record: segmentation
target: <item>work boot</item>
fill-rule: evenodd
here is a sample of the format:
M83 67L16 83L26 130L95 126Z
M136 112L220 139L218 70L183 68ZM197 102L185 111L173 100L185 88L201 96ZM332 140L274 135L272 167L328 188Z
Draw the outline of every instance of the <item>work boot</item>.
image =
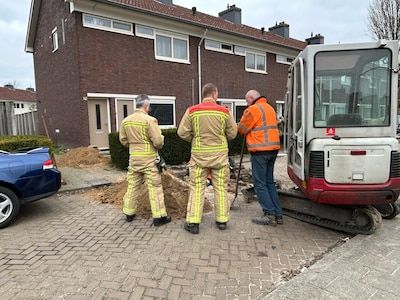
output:
M134 220L135 216L135 214L131 215L126 215L126 221L128 222L132 222Z
M219 230L225 230L227 226L227 223L225 222L220 222L216 221L216 224Z
M193 234L199 234L199 224L195 223L185 223L184 225L184 229L189 232Z
M261 216L257 217L253 217L252 220L253 223L261 225L270 225L275 226L277 223L274 215L267 213L265 213Z
M171 217L169 216L165 216L158 218L154 218L153 221L153 225L156 226L160 226L168 223L171 222Z
M276 216L275 217L276 223L279 225L283 225L283 219L282 215L278 215Z

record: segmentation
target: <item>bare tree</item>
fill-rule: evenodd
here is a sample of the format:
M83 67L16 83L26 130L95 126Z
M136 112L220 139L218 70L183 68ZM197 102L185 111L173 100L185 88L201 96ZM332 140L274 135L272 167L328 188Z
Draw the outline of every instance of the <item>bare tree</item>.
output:
M378 39L385 39L396 40L400 38L400 0L372 0L369 5L368 12L368 28L369 32L373 38Z

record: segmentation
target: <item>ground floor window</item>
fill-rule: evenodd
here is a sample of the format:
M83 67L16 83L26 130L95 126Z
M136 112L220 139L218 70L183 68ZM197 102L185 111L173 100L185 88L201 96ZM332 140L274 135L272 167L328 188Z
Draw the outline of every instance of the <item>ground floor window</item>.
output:
M232 114L234 118L237 123L239 122L242 115L247 106L247 104L245 100L239 99L218 99L218 100L222 106L224 106L228 108Z

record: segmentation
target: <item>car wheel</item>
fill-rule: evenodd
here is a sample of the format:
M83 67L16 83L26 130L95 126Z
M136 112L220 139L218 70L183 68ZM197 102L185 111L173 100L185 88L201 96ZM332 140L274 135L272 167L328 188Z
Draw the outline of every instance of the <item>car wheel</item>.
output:
M20 203L18 198L16 194L11 190L7 188L3 187L0 186L0 229L5 227L9 225L10 223L14 221L18 214L20 209Z

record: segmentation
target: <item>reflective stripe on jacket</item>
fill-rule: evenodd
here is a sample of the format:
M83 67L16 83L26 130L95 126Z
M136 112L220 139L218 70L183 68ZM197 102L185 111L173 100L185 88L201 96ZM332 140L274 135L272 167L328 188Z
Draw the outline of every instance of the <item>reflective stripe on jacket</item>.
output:
M279 150L280 148L279 130L278 130L276 113L272 107L267 102L266 97L260 97L251 105L245 110L238 126L239 132L246 136L246 141L249 152L270 151L275 150Z
M164 142L164 138L158 125L157 119L153 118L143 111L137 110L122 121L119 133L120 142L125 146L129 146L129 150L130 156L155 158L157 155L157 150L162 148Z
M214 165L222 165L226 163L228 152L228 141L236 137L237 133L237 127L233 118L228 109L219 105L212 98L205 98L202 103L191 107L187 109L181 121L177 132L180 137L184 140L192 143L192 157L199 165L204 166L214 167Z

